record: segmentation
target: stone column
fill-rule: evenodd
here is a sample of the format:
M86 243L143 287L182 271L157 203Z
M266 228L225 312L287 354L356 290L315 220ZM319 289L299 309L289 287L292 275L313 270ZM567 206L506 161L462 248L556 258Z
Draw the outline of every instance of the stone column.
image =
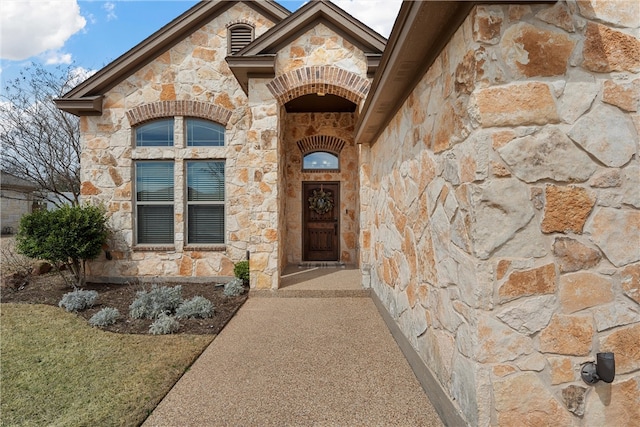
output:
M249 213L249 225L250 231L249 240L251 287L258 289L278 289L279 269L278 255L279 251L278 230L280 210L279 195L279 159L278 155L279 105L265 85L269 79L252 79L249 83L249 106L252 117L246 143L248 147L246 151L249 177L246 194L244 198L246 209Z

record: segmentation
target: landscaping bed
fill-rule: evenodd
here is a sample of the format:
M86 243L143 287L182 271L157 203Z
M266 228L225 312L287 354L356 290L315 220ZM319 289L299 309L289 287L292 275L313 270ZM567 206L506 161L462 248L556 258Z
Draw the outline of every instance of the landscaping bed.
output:
M148 283L120 284L101 284L89 283L81 289L97 291L99 296L95 304L92 308L76 313L88 321L95 313L106 307L116 308L120 313L120 318L115 324L100 328L109 331L126 334L147 334L153 320L147 319L134 319L129 316L129 307L136 297L136 292L144 290L149 291L152 285ZM218 334L247 298L247 294L229 297L223 295L223 286L217 286L213 282L205 284L182 284L182 296L184 300L197 296L201 296L212 302L214 306L214 316L207 318L179 319L180 327L177 333L186 334ZM57 306L64 294L73 291L56 272L43 275L30 277L25 285L11 286L5 280L0 297L2 303L20 303L43 304ZM176 286L176 283L163 283L162 286Z

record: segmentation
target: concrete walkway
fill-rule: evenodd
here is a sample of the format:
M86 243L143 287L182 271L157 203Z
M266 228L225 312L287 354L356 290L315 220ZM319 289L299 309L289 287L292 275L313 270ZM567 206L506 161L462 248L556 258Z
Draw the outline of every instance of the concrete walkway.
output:
M322 269L313 280L320 280L317 286L309 285L308 280L292 280L291 287L298 286L308 292L319 286L335 293L330 298L319 294L303 297L287 298L286 287L278 292L277 298L261 298L259 293L252 295L231 321L169 393L147 420L144 426L442 426L441 422L370 298L364 293L355 297L347 292L359 289L359 271L346 269ZM344 281L352 281L350 290Z

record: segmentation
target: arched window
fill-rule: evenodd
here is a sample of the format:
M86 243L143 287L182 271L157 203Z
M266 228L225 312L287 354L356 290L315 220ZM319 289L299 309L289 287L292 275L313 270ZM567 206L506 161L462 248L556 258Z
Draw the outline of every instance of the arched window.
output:
M254 29L250 25L244 24L236 24L228 27L228 52L233 55L242 49L253 41L254 35Z
M135 145L139 147L162 146L169 147L174 145L174 122L173 118L157 120L136 127L135 132Z
M224 146L224 139L225 129L222 125L206 120L192 118L188 118L185 120L186 126L186 136L187 146Z
M316 151L304 155L303 162L303 170L307 171L310 170L339 170L339 159L338 155L329 152L321 151Z

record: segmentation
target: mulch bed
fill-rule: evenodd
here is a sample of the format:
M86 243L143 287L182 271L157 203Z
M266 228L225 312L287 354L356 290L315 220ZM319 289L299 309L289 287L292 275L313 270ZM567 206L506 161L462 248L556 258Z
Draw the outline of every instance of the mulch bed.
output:
M81 289L98 291L99 296L93 308L78 313L76 314L88 320L91 316L105 307L110 307L118 309L120 313L120 318L115 324L101 329L123 334L147 334L152 320L146 319L133 319L129 317L129 307L136 297L136 292L142 290L151 290L151 284L95 284L89 283ZM234 297L227 297L223 295L223 287L212 283L206 284L182 284L182 298L186 300L196 296L202 296L212 302L215 308L214 317L203 319L179 319L180 327L178 333L185 334L218 334L247 299L247 294ZM4 277L0 297L0 302L5 303L24 303L57 305L64 295L72 290L57 273L51 273L46 275L29 277L27 281L12 282ZM178 284L163 283L162 286L175 286Z

